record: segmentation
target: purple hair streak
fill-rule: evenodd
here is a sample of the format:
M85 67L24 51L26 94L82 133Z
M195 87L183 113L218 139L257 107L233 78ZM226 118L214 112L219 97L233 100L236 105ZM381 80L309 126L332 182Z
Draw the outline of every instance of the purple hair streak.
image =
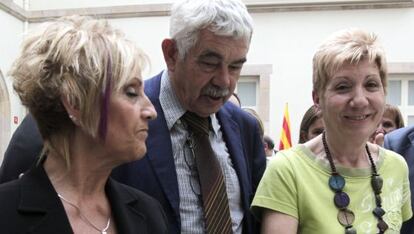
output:
M100 138L105 141L107 132L108 112L109 107L109 103L111 95L111 87L112 73L112 69L111 65L112 65L111 57L110 55L108 56L107 65L106 80L106 84L105 88L101 94L101 98L100 117L99 127L98 129Z

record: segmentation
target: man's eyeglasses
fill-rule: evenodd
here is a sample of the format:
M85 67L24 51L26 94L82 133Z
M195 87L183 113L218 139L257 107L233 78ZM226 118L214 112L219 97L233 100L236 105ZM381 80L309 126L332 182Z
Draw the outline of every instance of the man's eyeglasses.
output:
M191 133L187 138L185 143L189 148L191 153L187 153L185 147L183 147L184 160L187 166L190 171L190 186L195 195L200 196L201 196L201 194L199 178L198 172L196 164L196 156L194 150L195 147L197 147L196 143L193 139L193 137Z

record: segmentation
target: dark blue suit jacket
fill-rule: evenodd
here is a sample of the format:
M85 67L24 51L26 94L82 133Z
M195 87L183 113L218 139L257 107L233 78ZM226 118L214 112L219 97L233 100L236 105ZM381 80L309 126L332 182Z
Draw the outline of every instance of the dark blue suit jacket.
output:
M158 117L149 123L149 133L147 141L147 154L142 160L129 163L115 169L113 175L116 179L141 190L154 197L161 202L167 214L170 223L171 233L180 233L179 195L177 177L173 156L170 134L167 125L159 100L161 73L159 75L146 81L144 86L145 92L155 107ZM222 128L223 136L239 180L241 190L242 206L244 210L245 217L243 223L244 233L259 233L259 227L252 215L249 208L257 186L262 176L266 165L264 149L259 131L257 121L244 111L232 104L228 102L216 114Z
M159 117L149 123L149 133L147 141L147 154L143 159L120 166L113 171L112 176L119 181L142 191L157 199L162 205L168 217L170 233L180 233L181 224L179 210L179 197L177 177L174 162L170 135L159 100L161 73L155 77L145 81L145 92L155 107ZM223 136L239 180L241 190L242 206L244 210L243 233L248 234L259 233L259 225L254 219L249 208L251 202L266 165L265 155L257 121L247 113L234 105L228 102L216 113L223 132ZM33 163L41 148L40 135L32 131L38 131L30 114L16 131L8 147L0 172L0 181L5 181L16 178L22 172L28 169L29 165ZM20 142L26 142L21 146Z
M32 115L28 114L24 119L14 133L6 150L0 170L0 184L9 181L13 180L18 178L19 174L24 172L28 170L31 166L35 160L39 156L43 146L43 141L36 123Z
M414 126L410 126L412 127L408 127L395 130L385 135L384 147L400 154L404 157L408 165L409 169L409 176L411 196L411 205L414 212ZM401 230L401 234L414 234L414 218L411 219L404 223Z

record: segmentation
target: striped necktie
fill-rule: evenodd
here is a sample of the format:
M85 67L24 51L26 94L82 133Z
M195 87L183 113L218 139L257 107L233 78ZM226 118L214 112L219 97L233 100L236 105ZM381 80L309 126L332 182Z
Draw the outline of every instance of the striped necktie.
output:
M220 165L214 152L211 147L208 134L209 130L209 119L200 117L193 113L187 112L183 115L182 119L186 122L194 140L194 149L193 147L200 182L206 228L206 234L232 234L232 226L224 177Z

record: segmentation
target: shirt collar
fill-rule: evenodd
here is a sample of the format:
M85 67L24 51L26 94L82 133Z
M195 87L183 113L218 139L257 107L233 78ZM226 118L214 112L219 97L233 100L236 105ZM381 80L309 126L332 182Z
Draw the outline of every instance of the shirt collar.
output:
M173 126L181 117L186 111L182 106L179 101L172 88L172 86L169 78L168 71L164 70L161 77L160 94L159 98L162 109L164 113L166 122L169 130L173 127Z

